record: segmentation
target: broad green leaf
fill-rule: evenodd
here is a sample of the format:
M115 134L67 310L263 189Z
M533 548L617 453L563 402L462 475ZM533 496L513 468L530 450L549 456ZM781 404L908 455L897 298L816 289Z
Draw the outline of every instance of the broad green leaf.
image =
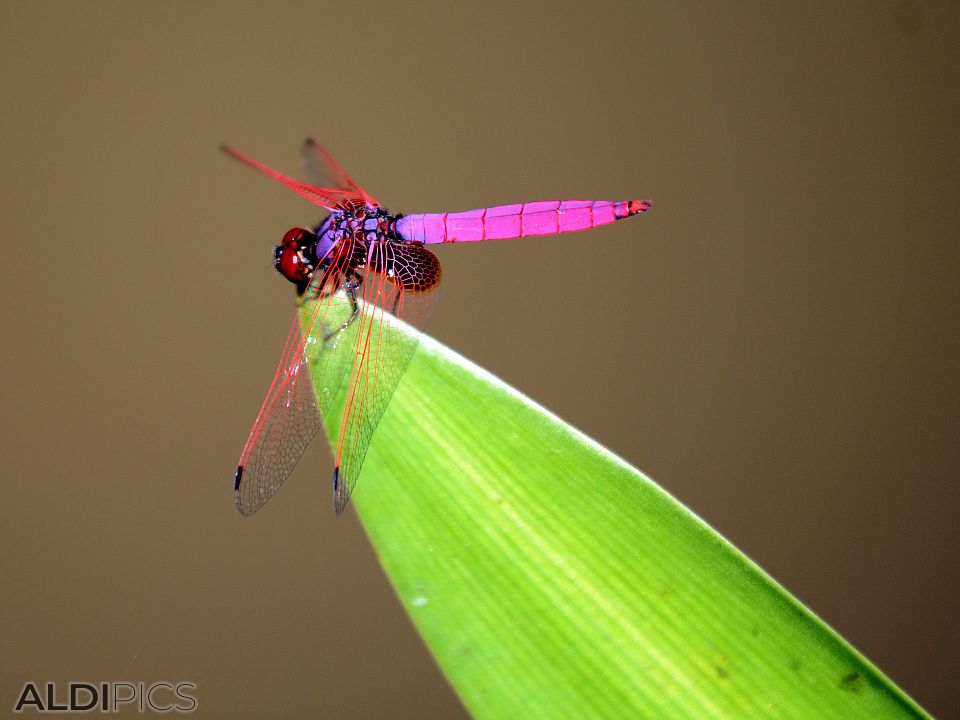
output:
M376 432L352 501L395 590L439 665L470 712L477 718L884 718L927 717L923 710L861 655L728 542L639 471L485 371L425 336ZM337 423L328 424L328 436L337 438ZM398 326L383 332L407 332Z

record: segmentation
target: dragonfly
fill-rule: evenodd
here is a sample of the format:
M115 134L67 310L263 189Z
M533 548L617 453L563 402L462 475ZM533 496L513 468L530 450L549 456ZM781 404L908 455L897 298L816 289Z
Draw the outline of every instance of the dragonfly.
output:
M229 146L220 147L227 155L272 178L328 213L312 228L294 227L285 233L273 253L274 268L296 286L299 303L271 384L240 455L234 479L235 504L243 515L253 515L279 490L325 422L337 421L333 476L334 511L339 516L345 510L358 478L372 437L418 345L419 339L436 305L442 275L440 262L428 246L446 243L477 242L559 234L590 229L646 212L652 206L649 200L602 201L596 200L545 201L511 204L453 213L392 214L356 183L322 145L309 138L302 145L301 158L312 183L298 181Z

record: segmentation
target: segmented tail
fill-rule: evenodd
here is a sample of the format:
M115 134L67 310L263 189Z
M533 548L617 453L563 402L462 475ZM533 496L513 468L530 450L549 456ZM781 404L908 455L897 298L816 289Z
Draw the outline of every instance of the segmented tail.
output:
M404 216L397 220L395 230L400 237L406 240L428 244L496 240L555 234L589 229L645 212L651 207L651 201L631 200L618 202L573 200L569 201L547 201L499 206L456 213L415 214Z

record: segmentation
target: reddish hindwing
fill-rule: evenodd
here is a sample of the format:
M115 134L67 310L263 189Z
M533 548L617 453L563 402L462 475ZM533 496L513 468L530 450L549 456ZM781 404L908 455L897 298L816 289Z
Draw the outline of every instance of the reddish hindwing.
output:
M390 282L406 291L421 292L435 288L439 284L441 277L441 267L438 258L430 251L421 245L402 243L392 243L392 256L393 276L389 278Z

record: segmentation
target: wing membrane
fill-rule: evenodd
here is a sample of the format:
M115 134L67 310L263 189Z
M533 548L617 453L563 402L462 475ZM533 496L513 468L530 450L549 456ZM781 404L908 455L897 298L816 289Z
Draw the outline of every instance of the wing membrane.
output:
M297 313L285 342L276 373L239 459L235 480L235 502L241 514L250 515L256 512L274 495L296 466L306 448L320 429L353 360L350 343L342 342L343 329L356 309L355 290L341 270L350 250L346 247L329 269L307 292L312 301Z
M369 264L361 285L360 312L355 321L354 362L346 394L336 450L333 485L335 513L341 514L346 506L354 488L374 431L379 423L419 343L419 333L426 325L439 297L438 289L439 277L425 290L417 291L405 290L384 272L375 269L388 267L386 260L394 250L389 243L373 243ZM418 248L418 253L430 253L424 248Z
M295 180L242 152L222 144L221 149L227 154L263 174L277 181L306 199L330 211L337 209L345 210L366 205L373 207L379 207L376 201L354 183L330 156L330 160L338 170L340 176L350 182L351 186L347 188L335 188L312 185ZM322 152L329 156L324 149Z
M329 186L354 195L355 202L375 208L379 207L378 203L350 177L327 149L312 138L306 138L301 150L301 161L311 182L319 186Z

